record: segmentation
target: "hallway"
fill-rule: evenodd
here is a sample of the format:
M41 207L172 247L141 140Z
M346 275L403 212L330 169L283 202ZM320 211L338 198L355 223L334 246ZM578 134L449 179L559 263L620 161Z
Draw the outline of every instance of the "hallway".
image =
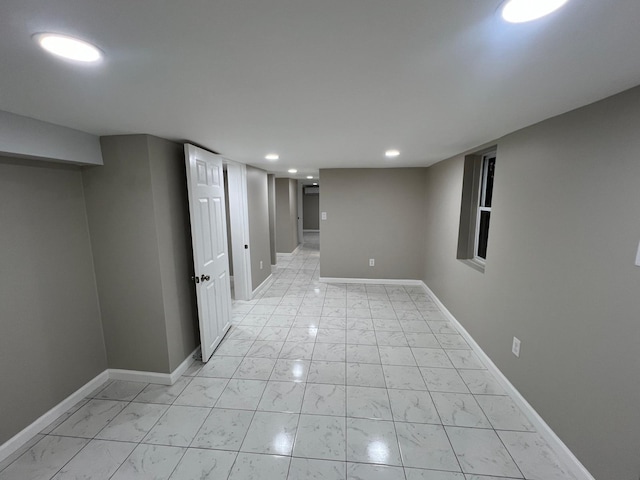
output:
M197 362L172 387L124 381L109 382L47 428L18 454L0 464L0 479L166 479L299 480L303 479L352 480L443 480L572 479L537 433L420 286L330 285L319 283L319 247L316 233L293 256L278 255L278 266L271 284L258 298L248 302L234 302L234 326L207 365Z

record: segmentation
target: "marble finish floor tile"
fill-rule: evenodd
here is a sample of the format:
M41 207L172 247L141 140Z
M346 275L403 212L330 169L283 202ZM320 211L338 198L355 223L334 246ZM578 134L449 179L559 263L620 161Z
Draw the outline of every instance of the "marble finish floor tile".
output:
M439 425L404 423L397 422L396 428L404 466L409 467L450 471L460 471L460 467L443 427Z
M283 455L291 455L299 418L298 414L292 414L268 412L263 412L257 411L254 416L244 441L240 450L244 452Z
M440 418L429 393L425 391L417 391L388 389L393 417L396 422L426 423L435 424L440 424Z
M235 356L218 356L214 355L210 359L202 368L198 373L198 376L203 377L231 378L240 364L242 363L243 357Z
M382 366L371 364L347 363L346 370L346 381L348 385L357 386L379 387L381 388L386 387Z
M253 418L254 412L247 410L237 410L214 408L206 419L193 440L191 447L224 450L239 451Z
M467 393L469 393L469 390L457 371L453 369L433 368L421 367L420 370L429 391L434 392Z
M149 384L146 388L134 398L134 402L144 403L167 404L172 404L184 390L191 381L191 377L181 377L172 385Z
M289 413L300 413L306 384L298 382L289 382L269 381L264 391L260 402L258 406L258 410L263 411L267 411Z
M257 380L231 379L226 386L215 405L218 408L244 409L249 410L255 410L259 403L267 383L267 381Z
M347 480L405 480L405 476L403 468L399 467L384 465L349 463L347 465Z
M96 438L107 440L113 440L135 442L140 442L149 431L156 423L169 407L167 405L136 403L130 403L106 426L96 435Z
M86 478L89 471L91 477L97 479L109 479L136 447L136 443L100 440L92 440L69 462L53 478L53 480L74 480Z
M307 379L311 362L307 360L298 360L278 359L275 364L273 371L269 379L272 381L305 382Z
M346 416L346 387L342 385L328 384L314 384L308 383L305 390L304 399L302 406L302 413L322 415Z
M229 474L237 456L235 452L189 448L180 461L171 475L170 480L217 479L226 479Z
M347 460L351 462L393 465L401 466L402 464L394 423L389 421L351 418L347 418Z
M178 397L173 404L185 406L213 407L224 390L228 382L228 379L215 378L195 377Z
M471 477L463 475L462 473L447 472L443 471L421 469L409 468L405 468L406 480L469 480ZM510 480L508 479L494 479L487 477L475 478L475 480Z
M290 457L285 456L254 454L240 452L237 457L228 479L229 480L286 480L289 471Z
M472 394L482 394L505 395L507 394L497 379L487 370L459 370L458 372L468 387Z
M325 416L315 415L307 415L303 414L300 417L297 434L293 451L293 456L300 457L342 461L346 460L346 426L344 417Z
M455 452L457 458L464 473L518 478L522 478L520 471L514 462L495 431L475 428L449 427L444 427Z
M347 386L347 417L392 420L391 410L388 393L386 388L379 388L355 386Z
M292 458L291 461L288 478L290 480L345 480L345 475L346 463L338 461L323 460L304 458Z
M285 342L281 350L278 355L278 358L294 360L311 360L314 352L314 348L315 344L307 342Z
M346 351L347 346L343 343L334 344L332 343L316 343L312 356L313 360L320 361L327 361L342 362L346 361L347 356Z
M113 480L130 480L145 479L164 480L168 479L185 452L184 448L165 446L139 444L132 453L111 478Z
M401 366L383 365L384 375L387 388L414 390L427 390L427 387L418 367L412 366Z
M276 362L275 359L251 357L247 356L242 361L234 373L233 378L251 379L258 380L268 380L272 372Z
M94 399L88 402L51 432L55 435L92 438L101 430L127 406L127 402Z
M381 364L381 360L378 347L374 345L356 344L346 345L346 361L350 363L358 363Z
M421 367L444 368L454 368L454 366L443 349L433 348L412 347L411 349L415 357L417 364Z
M515 403L509 396L476 395L476 400L495 429L500 430L527 431L536 431L533 426Z
M178 406L173 405L169 408L145 437L143 441L145 443L173 446L179 446L188 447L191 443L194 437L211 411L210 408Z
M443 425L459 426L464 427L491 428L491 425L476 401L473 395L456 393L432 392L431 395L440 416Z
M97 394L96 393L95 398L108 400L131 401L149 384L140 382L133 382L116 380L112 382L105 388Z
M334 384L344 385L346 381L346 372L347 364L343 362L337 362L317 361L313 360L310 365L307 381L309 383Z
M575 476L571 474L558 458L545 441L539 434L528 432L515 432L499 431L498 435L515 461L520 470L528 480L575 480Z
M48 435L30 448L11 464L0 473L0 480L15 480L19 479L40 480L48 480L73 457L89 442L85 439L64 437Z
M479 357L471 350L444 349L452 363L455 368L462 369L486 369Z

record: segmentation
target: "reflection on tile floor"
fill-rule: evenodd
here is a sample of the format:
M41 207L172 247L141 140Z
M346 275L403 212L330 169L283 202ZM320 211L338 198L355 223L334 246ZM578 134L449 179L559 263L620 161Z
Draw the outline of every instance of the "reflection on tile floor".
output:
M279 256L277 269L270 287L251 302L234 302L234 325L208 364L195 363L173 387L121 381L108 382L0 464L0 479L246 479L411 480L573 479L566 469L458 333L419 286L329 285L318 283L318 243L309 238L294 256Z

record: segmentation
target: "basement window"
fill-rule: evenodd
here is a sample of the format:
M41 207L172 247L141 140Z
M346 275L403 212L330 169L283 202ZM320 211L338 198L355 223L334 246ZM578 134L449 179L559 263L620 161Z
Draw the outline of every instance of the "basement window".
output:
M483 273L486 265L490 226L496 156L496 147L488 149L465 157L461 208L457 258Z

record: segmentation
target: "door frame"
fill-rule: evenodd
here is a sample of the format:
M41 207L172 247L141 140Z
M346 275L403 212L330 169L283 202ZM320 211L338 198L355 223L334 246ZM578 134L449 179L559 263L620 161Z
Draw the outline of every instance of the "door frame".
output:
M245 164L222 157L223 164L226 168L228 181L229 207L229 212L231 243L235 300L251 300L253 292L252 287L250 239L248 213L248 201L246 168Z

